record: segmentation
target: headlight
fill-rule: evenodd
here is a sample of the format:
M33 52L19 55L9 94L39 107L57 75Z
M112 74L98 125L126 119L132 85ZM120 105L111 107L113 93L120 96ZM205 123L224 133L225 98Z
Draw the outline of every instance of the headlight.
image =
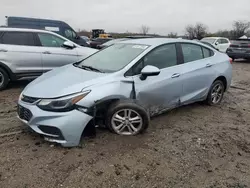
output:
M70 111L74 109L74 105L82 99L88 94L91 92L89 91L85 91L87 92L79 93L71 95L56 99L43 99L36 105L43 110L48 111L52 111L63 112Z

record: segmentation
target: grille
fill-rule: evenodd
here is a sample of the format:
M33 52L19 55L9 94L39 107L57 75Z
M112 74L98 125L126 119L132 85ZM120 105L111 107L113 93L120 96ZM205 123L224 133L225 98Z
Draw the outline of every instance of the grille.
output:
M27 121L31 121L29 120L31 119L33 115L32 115L31 111L26 108L19 105L18 106L18 110L17 108L18 114L21 120L22 119Z
M30 97L23 95L21 100L27 103L33 103L39 100L38 98Z

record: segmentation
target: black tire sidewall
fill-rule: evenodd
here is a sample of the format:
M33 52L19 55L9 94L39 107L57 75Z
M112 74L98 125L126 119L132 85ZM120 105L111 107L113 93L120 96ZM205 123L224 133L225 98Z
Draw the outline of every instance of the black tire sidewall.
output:
M112 127L111 120L113 116L116 112L121 110L124 109L130 109L135 111L142 117L142 121L143 121L141 130L136 134L134 135L137 135L144 132L148 127L149 123L149 117L145 109L139 105L133 102L119 101L110 105L109 109L107 113L106 120L106 125L108 129L112 132L118 134L113 129Z
M207 103L210 105L216 105L220 104L224 96L225 87L222 81L220 80L216 80L212 85L210 88L207 98ZM222 88L223 86L223 91L222 96L219 102L215 104L212 102L212 91L215 85L218 85L216 84L221 84Z
M0 85L0 91L5 89L7 86L9 82L9 77L5 70L1 68L0 67L0 71L3 75L4 79L4 81L2 85Z

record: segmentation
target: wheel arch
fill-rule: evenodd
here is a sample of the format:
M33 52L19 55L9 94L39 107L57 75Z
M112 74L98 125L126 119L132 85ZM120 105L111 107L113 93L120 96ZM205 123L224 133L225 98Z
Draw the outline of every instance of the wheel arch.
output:
M215 79L213 83L218 80L222 81L224 86L224 91L226 91L227 87L227 81L226 77L221 75L222 76L219 76Z
M8 75L10 79L11 80L15 80L15 75L14 74L8 66L0 61L0 68L1 68L6 71L6 72Z

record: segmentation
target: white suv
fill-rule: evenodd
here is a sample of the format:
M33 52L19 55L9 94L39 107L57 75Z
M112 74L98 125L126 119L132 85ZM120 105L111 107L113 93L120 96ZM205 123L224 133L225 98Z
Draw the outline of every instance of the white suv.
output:
M230 43L230 42L228 38L218 37L206 37L201 40L201 41L209 43L214 46L217 50L225 53L227 49L228 47L229 49Z
M0 90L3 90L8 85L9 81L22 80L27 79L31 79L35 78L48 71L54 68L79 61L96 52L97 50L85 47L82 47L55 33L43 30L26 29L6 28L0 28Z

